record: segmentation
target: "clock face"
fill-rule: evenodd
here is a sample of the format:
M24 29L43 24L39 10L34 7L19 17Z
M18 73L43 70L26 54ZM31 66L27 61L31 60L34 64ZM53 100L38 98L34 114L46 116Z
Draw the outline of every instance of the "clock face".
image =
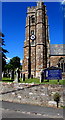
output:
M34 40L35 39L35 35L31 35L31 40Z

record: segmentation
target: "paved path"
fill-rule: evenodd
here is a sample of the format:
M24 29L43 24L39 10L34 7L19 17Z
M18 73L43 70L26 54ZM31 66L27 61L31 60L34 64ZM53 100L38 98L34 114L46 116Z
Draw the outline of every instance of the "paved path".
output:
M41 118L44 118L45 118L45 117L41 115L29 114L31 113L19 112L21 111L8 110L3 109L2 112L3 112L2 117L5 118L40 118L40 117L41 116Z
M7 110L3 109L5 110L2 110L3 114L2 113L3 117L4 118L9 118L10 119L11 118L15 118L15 120L16 120L20 120L18 119L16 118L21 118L23 119L20 119L21 120L22 120L24 119L22 118L26 118L25 120L27 120L28 117L29 118L35 118L35 120L36 120L37 117L37 119L38 120L38 118L44 118L40 120L65 120L61 118L54 118L56 119L52 118L47 117L49 116L44 116L39 114L37 115L28 113L24 113L23 111L23 113L19 111ZM4 120L8 120L8 119L2 119ZM34 120L34 119L33 119L33 120Z
M24 118L28 117L29 118L63 118L63 109L58 109L54 108L37 106L25 104L14 103L6 102L3 101L2 104L1 108L2 110L2 116L3 118L7 117L5 118L11 117L12 118L16 116L16 118ZM0 103L1 105L1 101Z

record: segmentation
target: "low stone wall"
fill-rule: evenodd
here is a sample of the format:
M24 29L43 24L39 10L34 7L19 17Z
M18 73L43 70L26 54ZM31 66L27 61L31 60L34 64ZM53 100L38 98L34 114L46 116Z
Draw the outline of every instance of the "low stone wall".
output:
M8 101L13 102L25 103L29 104L33 104L38 105L55 107L56 105L56 103L53 99L53 97L54 93L59 92L59 93L61 96L60 100L59 107L62 106L63 106L63 102L64 98L63 97L63 93L65 96L65 91L63 86L61 85L48 85L50 84L46 85L47 84L40 85L28 84L24 84L20 83L19 85L19 83L17 84L13 83L9 84L3 84L2 82L2 90L0 92L0 97L1 96L1 94L2 92L2 97L1 97L0 98L0 100Z

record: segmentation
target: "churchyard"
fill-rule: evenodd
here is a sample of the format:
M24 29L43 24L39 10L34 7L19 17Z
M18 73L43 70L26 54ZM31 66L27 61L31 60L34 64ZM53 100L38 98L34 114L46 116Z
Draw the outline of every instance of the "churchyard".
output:
M25 81L22 81L22 78L18 79L20 80L19 83L32 83L39 84L56 84L65 85L65 80L59 80L59 83L58 80L49 80L49 83L47 80L43 80L45 81L43 82L40 83L40 82L39 78L35 78L25 79ZM8 77L3 77L2 80L2 82L13 82L14 80L15 79L6 78Z
M41 84L54 84L65 85L65 79L61 78L63 79L57 80L59 79L54 80L50 79L52 80L45 79L44 80L42 75L41 73L39 78L33 78L31 75L31 78L27 79L29 78L25 78L25 74L22 75L22 73L17 67L16 71L13 71L13 70L9 72L7 71L8 72L3 72L2 75L2 82L10 82L23 83L28 83Z
M5 71L2 72L2 82L7 82L22 83L27 83L42 84L54 84L65 85L65 78L62 74L62 73L61 69L59 69L56 67L50 67L46 69L45 68L45 72L44 70L40 72L40 76L37 78L32 76L34 75L31 75L30 78L27 78L25 74L22 74L22 71L18 68L15 69L15 72L14 70L10 70L9 72L9 70Z

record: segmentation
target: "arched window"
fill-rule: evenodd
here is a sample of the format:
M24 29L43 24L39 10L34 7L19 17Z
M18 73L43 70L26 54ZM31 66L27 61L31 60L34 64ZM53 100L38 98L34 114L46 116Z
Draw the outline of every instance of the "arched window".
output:
M35 16L33 14L31 17L31 23L35 23Z
M62 57L58 60L61 61L65 58Z
M58 62L58 68L59 66L62 70L62 72L65 72L65 58L61 57Z
M34 30L31 30L31 35L34 35Z

